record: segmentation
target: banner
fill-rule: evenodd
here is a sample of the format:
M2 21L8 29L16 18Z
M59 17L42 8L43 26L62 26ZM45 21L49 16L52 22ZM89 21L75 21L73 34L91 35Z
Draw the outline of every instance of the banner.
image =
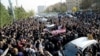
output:
M67 32L66 31L66 29L59 29L61 30L55 30L50 32L54 35L55 35L63 33Z

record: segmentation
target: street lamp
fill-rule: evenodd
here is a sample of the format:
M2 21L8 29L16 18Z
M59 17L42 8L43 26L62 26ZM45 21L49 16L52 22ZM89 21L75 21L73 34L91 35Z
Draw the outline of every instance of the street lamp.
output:
M15 21L15 15L14 10L12 6L11 0L8 0L9 2L10 7L13 18L13 24Z
M18 5L18 0L16 0L16 8Z

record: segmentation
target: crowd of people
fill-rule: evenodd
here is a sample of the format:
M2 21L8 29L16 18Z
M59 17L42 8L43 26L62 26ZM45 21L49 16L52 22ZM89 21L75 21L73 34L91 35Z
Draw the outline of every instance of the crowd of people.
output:
M25 19L14 22L13 24L8 26L4 26L4 27L0 29L0 55L4 54L5 50L7 51L8 49L8 52L4 55L9 56L62 56L58 52L64 48L62 47L70 41L83 36L87 36L87 34L90 34L94 37L92 38L98 41L98 42L95 46L94 48L94 46L90 47L88 47L84 53L84 54L88 52L89 53L91 53L91 56L97 55L96 54L98 51L100 54L100 18L91 18L84 20L84 18L80 17L82 18L72 19L74 18L69 18L63 17L65 18L61 18L59 22L59 19L57 18L53 19L51 18L47 21L51 23L51 24L55 24L55 26L51 29L53 30L58 29L60 25L61 27L61 29L66 29L66 31L67 32L56 35L51 34L49 31L45 31L44 33L43 29L47 28L45 26L46 23L42 22L38 22L33 18Z

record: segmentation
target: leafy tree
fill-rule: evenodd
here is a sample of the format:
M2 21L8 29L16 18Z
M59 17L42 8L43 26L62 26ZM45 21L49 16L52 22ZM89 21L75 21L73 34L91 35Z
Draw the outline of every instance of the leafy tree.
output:
M95 10L96 10L100 12L100 0L93 0L93 2L92 6L93 4L92 9Z
M28 11L30 12L26 12L28 13L28 17L30 17L34 15L34 11L32 10Z
M82 4L81 2L80 7L81 9L85 9L92 8L94 10L96 10L100 11L100 0L82 0Z
M8 11L9 15L12 15L12 12L10 7L8 7Z
M61 12L66 12L67 11L67 7L66 4L62 4L61 8Z
M17 20L21 19L25 19L29 17L34 15L34 11L32 10L31 10L28 12L25 11L23 7L15 7L15 15Z
M81 2L80 7L82 9L88 9L90 6L91 8L91 6L93 2L93 0L82 0L82 4Z
M8 6L8 11L2 3L0 3L0 27L4 26L8 24L10 24L14 21L11 19L13 19L12 15L12 11ZM21 19L27 18L34 15L34 11L30 10L29 12L26 12L23 7L15 7L14 10L16 18L16 20L20 20Z
M20 19L27 18L27 13L24 9L23 7L15 7L15 13L16 19Z
M10 24L12 19L11 19L10 15L9 15L7 10L3 4L1 2L0 4L0 25L1 27L7 24Z
M57 3L53 5L48 7L46 10L48 12L66 12L67 8L66 3ZM52 10L51 11L51 9L52 9Z

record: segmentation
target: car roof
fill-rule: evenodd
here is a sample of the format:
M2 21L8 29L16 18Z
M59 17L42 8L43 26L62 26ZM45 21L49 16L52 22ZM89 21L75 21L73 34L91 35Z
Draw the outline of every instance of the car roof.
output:
M93 44L96 44L97 42L97 41L93 39L94 40L89 40L88 37L81 37L76 39L70 42L78 47L82 48L82 51L84 51L84 49Z
M56 25L54 24L46 24L46 27L54 27Z

